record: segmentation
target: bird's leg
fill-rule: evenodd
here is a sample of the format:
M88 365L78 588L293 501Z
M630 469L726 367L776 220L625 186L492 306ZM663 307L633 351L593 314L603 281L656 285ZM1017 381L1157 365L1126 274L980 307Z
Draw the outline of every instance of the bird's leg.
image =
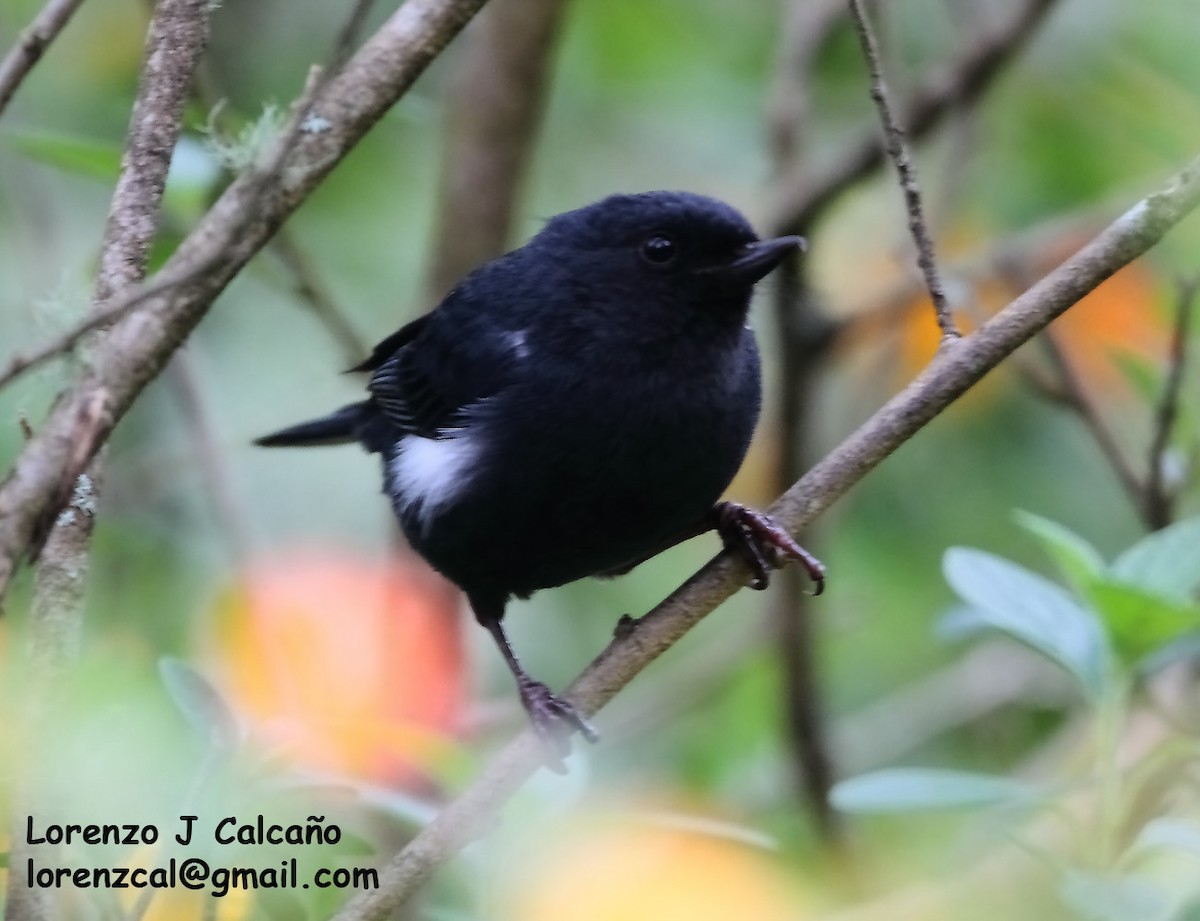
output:
M532 678L520 663L510 644L502 624L504 605L482 602L471 596L469 600L477 620L490 633L515 679L521 700L535 730L553 759L549 766L559 772L566 772L562 760L570 751L568 737L573 730L578 730L587 741L594 743L599 740L599 733L571 703L553 694L545 684Z
M711 527L717 530L726 549L744 555L755 573L750 586L757 590L765 589L769 583L770 570L778 565L778 557L797 561L802 565L815 586L813 594L818 595L823 591L825 582L825 569L822 563L794 540L789 533L765 514L733 502L718 502L710 512Z

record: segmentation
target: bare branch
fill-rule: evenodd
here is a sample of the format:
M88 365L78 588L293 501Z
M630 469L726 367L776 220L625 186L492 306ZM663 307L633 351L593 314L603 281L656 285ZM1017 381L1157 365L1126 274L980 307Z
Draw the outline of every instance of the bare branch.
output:
M1027 0L1008 25L993 33L984 35L949 66L927 78L917 87L911 100L900 109L900 120L907 125L910 139L923 138L940 124L948 114L983 95L1053 7L1057 0ZM772 210L767 222L772 234L804 233L833 201L849 187L871 175L882 164L884 152L876 129L872 126L820 167L795 166L796 172L782 183L773 198Z
M878 109L885 136L885 148L897 171L906 204L909 228L918 252L918 262L931 297L937 321L944 339L958 339L960 335L947 305L944 289L938 272L932 240L926 226L916 168L904 139L904 133L893 111L886 82L883 75L878 44L862 4L862 0L849 0L852 17L868 67L870 78L870 94Z
M348 366L359 363L368 350L368 344L356 330L346 313L331 294L313 265L311 256L297 241L295 233L285 226L280 228L270 242L269 249L290 276L294 292L312 312L341 350ZM340 69L352 53L359 39L359 34L374 0L360 0L345 21L335 42L326 71L330 72ZM193 88L194 99L204 111L215 112L226 105L226 99L219 90L219 67L210 53L199 69Z
M458 76L449 104L447 157L441 173L435 253L428 287L431 302L436 302L470 269L499 255L505 248L513 228L513 211L539 126L548 83L548 73L566 0L494 0L473 27L463 70Z
M111 395L113 420L119 420L209 308L216 297L283 222L399 98L482 5L485 0L407 0L310 102L300 107L295 144L281 144L273 181L262 183L259 170L235 179L168 261L159 275L188 278L119 320L97 350L91 368L57 402L44 426L22 451L0 488L0 598L37 523L52 502L54 485L62 475L70 452L70 423L90 392L102 387Z
M1052 383L1049 388L1042 387L1042 391L1047 397L1064 405L1077 415L1091 434L1101 452L1108 462L1135 508L1140 510L1144 504L1144 488L1142 483L1079 377L1053 333L1047 330L1040 338L1057 376L1056 387Z
M296 295L307 305L339 346L349 366L359 363L369 351L367 342L356 330L337 302L329 292L312 266L307 253L302 251L293 234L286 227L280 229L272 239L270 249L291 275Z
M802 152L808 115L808 90L816 55L847 9L842 0L794 0L788 14L771 97L770 118L774 181L770 199L774 207L773 232L806 234L820 213L856 182L884 164L877 129L871 128L830 162L830 169L809 172ZM822 361L847 327L823 314L806 279L807 264L792 260L777 273L774 311L781 351L781 397L778 408L778 488L782 490L809 466L812 403ZM783 591L776 593L773 612L784 682L788 737L803 790L820 832L828 843L838 842L837 816L829 807L827 793L833 774L815 659L816 636L800 580L785 571L781 579ZM907 112L922 118L914 127L914 137L932 130L950 112L966 112L977 103L1029 32L1034 29L1046 7L1031 0L1032 17L1018 15L1012 28L978 40L957 63L926 80ZM799 193L800 209L788 215Z
M1166 188L1142 200L1056 269L1008 305L974 333L943 349L922 373L798 481L770 508L770 514L796 534L1003 360L1116 271L1146 251L1200 203L1200 157L1174 177ZM333 921L378 921L399 906L443 863L489 826L506 800L543 762L541 742L527 730L500 752L479 778L426 827L380 872L380 888L351 897ZM623 630L571 686L567 696L583 713L594 713L724 600L750 581L745 563L721 553L645 616Z
M87 334L116 322L137 306L186 284L211 268L217 254L213 252L206 258L172 272L161 271L143 284L132 287L113 297L98 309L94 309L72 327L41 347L26 355L15 354L0 373L0 387L5 386L17 377L74 348Z
M16 44L0 63L0 114L2 114L22 82L65 26L81 4L83 0L49 0L44 7L26 29L20 35Z
M111 295L143 278L172 156L178 139L190 82L208 39L209 0L159 0L148 27L145 56L119 175L106 223L92 310L96 313ZM74 407L76 414L67 433L64 461L40 514L55 521L33 522L32 549L40 550L29 634L31 673L24 717L36 726L50 711L62 674L74 660L82 634L82 611L101 465L92 459L114 424L109 390L103 386L92 387ZM47 917L48 903L29 893L20 874L9 874L9 917L15 921L37 921ZM27 785L21 781L14 818L17 823L34 808ZM19 832L12 836L15 843L24 840ZM40 532L48 535L43 548Z
M1171 436L1178 416L1179 400L1185 373L1189 335L1197 296L1200 292L1200 275L1180 281L1178 286L1167 376L1155 413L1155 422L1148 455L1148 468L1142 516L1150 530L1158 530L1171 523L1174 501L1173 490L1165 483L1164 464Z

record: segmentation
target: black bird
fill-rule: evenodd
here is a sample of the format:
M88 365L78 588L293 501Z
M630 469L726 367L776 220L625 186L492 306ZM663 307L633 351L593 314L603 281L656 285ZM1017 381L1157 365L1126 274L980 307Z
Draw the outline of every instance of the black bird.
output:
M590 576L619 574L686 538L714 529L755 568L754 588L766 587L769 569L784 557L800 560L821 591L824 568L766 516L719 498L742 463L760 411L760 365L754 334L746 324L753 285L804 243L794 235L761 241L741 213L720 201L682 191L618 195L552 218L528 244L472 271L436 308L383 340L355 371L371 372L367 400L257 440L262 446L306 446L357 442L382 457L384 488L407 539L423 557L464 591L479 623L491 633L512 672L534 728L561 755L572 727L594 742L597 734L575 708L526 673L510 646L501 622L509 599Z

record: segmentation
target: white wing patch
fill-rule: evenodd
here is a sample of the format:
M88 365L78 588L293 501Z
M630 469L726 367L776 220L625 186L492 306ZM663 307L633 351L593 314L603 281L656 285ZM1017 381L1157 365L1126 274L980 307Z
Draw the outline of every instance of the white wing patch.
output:
M524 329L505 333L505 338L513 354L520 360L528 358L530 351L527 341L527 333Z
M415 512L422 528L427 528L430 520L437 510L458 495L469 480L478 460L481 446L479 436L470 434L466 430L458 429L448 438L432 439L410 434L403 437L399 444L399 451L390 464L394 487L405 513Z

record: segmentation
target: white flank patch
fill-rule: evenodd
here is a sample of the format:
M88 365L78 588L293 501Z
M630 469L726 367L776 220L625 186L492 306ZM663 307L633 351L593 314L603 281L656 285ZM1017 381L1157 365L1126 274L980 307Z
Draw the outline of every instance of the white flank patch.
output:
M477 460L480 446L478 436L473 436L460 429L449 437L438 440L408 434L400 441L400 451L391 464L395 488L400 494L405 511L415 510L423 527L427 527L429 520L438 508L453 498L465 485Z

